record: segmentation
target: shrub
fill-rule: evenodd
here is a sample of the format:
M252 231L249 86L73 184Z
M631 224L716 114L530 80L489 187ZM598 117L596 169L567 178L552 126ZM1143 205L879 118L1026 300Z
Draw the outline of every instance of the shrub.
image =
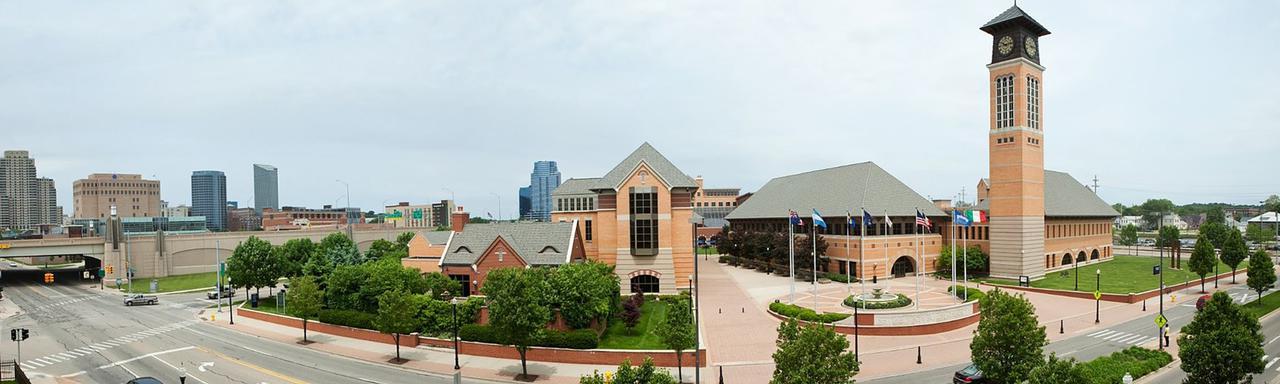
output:
M832 323L848 318L852 314L842 313L824 313L819 315L814 310L798 306L776 301L770 304L770 310L783 316L809 322Z
M351 310L327 309L320 311L318 319L321 322L330 324L347 326L356 328L373 329L373 320L376 316L373 314Z
M459 332L459 337L463 340L468 341L490 343L497 344L497 339L496 335L491 327L485 325L475 324L468 324L460 327Z
M590 329L567 331L545 330L542 338L533 346L575 349L594 349L598 347L598 335ZM498 344L497 336L492 327L485 325L469 324L461 327L459 331L459 337L463 340L468 341Z
M1132 347L1080 364L1080 368L1089 382L1099 384L1120 382L1121 378L1127 373L1136 378L1152 372L1172 362L1172 356L1165 351L1153 350L1137 347Z
M832 272L828 272L825 276L830 280L837 282L845 283L858 282L858 279L851 276L846 276L845 274L841 274Z
M896 299L891 301L877 302L866 302L859 300L854 296L847 297L843 302L844 306L852 307L856 306L861 309L888 309L905 307L912 304L913 301L906 295L898 294Z
M966 303L967 302L979 301L985 294L980 290L976 288L967 287L961 286L953 286L948 288L948 292L952 292L957 290L958 287L959 291L958 295L963 298L963 297L967 297ZM968 296L965 296L966 292Z
M731 264L733 260L734 256L724 255L723 255L718 257L718 262L722 264Z

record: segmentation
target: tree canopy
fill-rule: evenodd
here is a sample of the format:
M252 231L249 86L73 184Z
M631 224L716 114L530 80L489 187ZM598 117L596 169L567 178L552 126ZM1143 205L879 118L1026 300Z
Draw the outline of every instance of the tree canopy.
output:
M1030 371L1043 362L1043 347L1048 342L1044 327L1039 325L1034 312L1034 306L1021 295L1013 295L999 289L994 289L986 294L980 301L981 312L978 326L974 333L974 337L970 344L972 360L984 374L986 378L994 383L1006 384L1017 383L1027 379Z
M603 323L616 310L620 291L620 280L614 272L614 267L604 263L590 261L582 263L573 263L562 265L550 271L550 280L551 294L547 301L557 304L567 324L573 328L587 328L593 319Z
M1169 226L1163 226L1159 232L1156 241L1158 246L1166 247L1167 248L1176 247L1180 245L1180 238L1181 234L1179 229L1177 227Z
M324 293L319 288L313 276L304 276L296 278L290 280L291 285L286 294L286 311L291 315L303 319L303 336L304 343L307 339L306 330L307 319L312 319L317 317L322 306Z
M1251 378L1251 373L1261 373L1264 368L1262 341L1259 322L1243 310L1224 292L1217 292L1195 316L1191 323L1183 327L1178 338L1179 356L1182 361L1181 369L1187 373L1187 383L1237 383Z
M799 325L794 318L781 323L778 328L777 348L773 354L775 365L771 384L843 384L852 382L859 369L859 364L852 352L848 352L849 342L847 338L831 329L820 325Z
M1203 238L1207 238L1214 248L1221 249L1226 243L1230 231L1235 231L1232 229L1228 228L1225 224L1212 222L1209 222L1201 225L1198 231Z
M1149 199L1137 207L1143 217L1143 220L1148 226L1153 227L1157 226L1163 214L1171 214L1175 213L1176 206L1171 200L1165 199Z
M420 324L416 316L418 312L418 304L413 296L402 290L389 290L377 296L377 315L373 321L373 325L379 332L393 334L396 346L396 360L400 360L400 335L417 331Z
M542 337L546 325L551 319L551 311L544 301L550 289L545 270L540 268L499 268L489 272L481 291L489 298L490 323L499 342L503 344L514 346L521 358L522 377L528 377L526 354L528 348Z
M274 286L278 278L282 276L277 260L276 254L271 244L255 236L251 236L236 247L231 257L227 259L227 273L234 287L257 288Z
M1122 228L1119 234L1119 245L1126 246L1133 246L1137 244L1138 236L1138 229L1136 225L1132 224L1128 224Z
M1201 292L1204 292L1204 286L1205 276L1212 271L1217 262L1214 248L1208 238L1206 233L1200 232L1199 236L1193 252L1189 261L1189 267L1192 272L1200 276L1201 282Z
M277 248L282 270L285 277L293 277L303 275L303 267L307 262L316 249L316 244L308 238L297 238L288 240L284 244Z
M677 352L678 368L678 378L683 378L682 369L682 352L693 348L696 340L692 310L691 299L682 296L681 298L672 300L668 305L666 322L656 332L666 347Z
M1263 249L1259 249L1251 255L1249 261L1246 285L1259 294L1258 304L1262 305L1262 298L1261 294L1268 289L1273 287L1277 279L1275 272L1275 267L1269 255Z
M1239 231L1233 229L1228 231L1227 239L1221 253L1221 260L1232 269L1232 282L1235 283L1235 272L1240 264L1248 257L1248 249L1242 236Z
M1059 359L1056 355L1056 353L1052 353L1043 364L1031 370L1028 379L1027 384L1089 384L1089 381L1074 359Z

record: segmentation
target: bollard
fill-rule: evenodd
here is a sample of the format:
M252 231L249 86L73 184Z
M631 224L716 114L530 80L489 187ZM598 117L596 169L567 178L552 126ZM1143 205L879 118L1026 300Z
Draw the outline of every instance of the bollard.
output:
M719 384L724 384L723 366L720 366L719 373Z
M922 364L922 359L921 348L919 345L917 348L917 364Z
M745 307L742 307L742 309L741 313L745 313Z
M718 314L722 314L723 313L722 308L718 308Z
M1060 320L1060 334L1063 334L1064 332L1064 320Z
M1145 298L1143 301L1143 309L1141 309L1145 312L1147 309L1147 301Z

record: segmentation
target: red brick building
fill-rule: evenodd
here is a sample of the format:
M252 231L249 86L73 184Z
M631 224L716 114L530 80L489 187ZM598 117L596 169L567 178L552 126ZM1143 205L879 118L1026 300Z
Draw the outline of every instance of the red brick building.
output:
M568 263L586 261L586 256L582 241L577 231L578 222L535 222L468 224L464 212L462 221L455 215L454 230L439 259L439 271L463 284L461 295L466 296L479 292L489 271L497 268L547 266L558 266Z

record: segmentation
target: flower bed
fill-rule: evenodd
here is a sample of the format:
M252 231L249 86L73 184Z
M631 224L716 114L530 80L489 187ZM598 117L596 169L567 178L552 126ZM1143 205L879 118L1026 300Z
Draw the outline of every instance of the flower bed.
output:
M953 286L948 288L948 292L952 292L959 289L958 295L963 298L968 298L964 301L968 302L979 301L986 294L980 290L976 288L967 287L961 286Z
M865 301L853 295L848 296L843 302L843 305L851 308L856 306L861 309L889 309L905 307L911 305L913 301L905 295L898 294L894 300L884 301Z

